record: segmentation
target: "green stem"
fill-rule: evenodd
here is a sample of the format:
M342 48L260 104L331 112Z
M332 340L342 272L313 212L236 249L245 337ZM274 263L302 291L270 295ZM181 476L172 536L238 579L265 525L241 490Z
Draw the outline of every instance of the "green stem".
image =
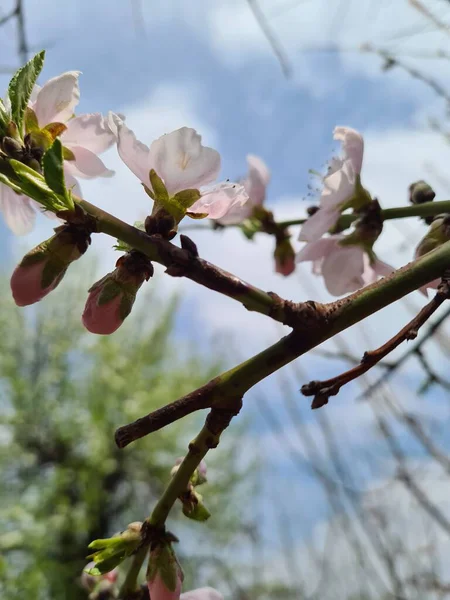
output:
M421 217L434 216L445 213L450 213L450 200L430 202L422 204L383 209L381 213L383 220L389 220L413 217ZM352 222L358 218L358 215L348 214L343 214L338 221L338 228L346 228L350 226ZM277 222L277 226L286 227L303 224L308 219L304 218L294 219ZM180 231L201 230L209 230L211 227L194 224L183 227ZM232 224L225 227L240 227L240 224Z
M148 551L148 546L143 546L134 554L128 571L125 580L120 589L119 595L119 599L126 599L128 595L132 595L139 591L140 587L137 580L143 564L146 558Z
M205 424L195 439L190 443L188 453L167 486L161 497L155 506L148 520L153 526L163 526L168 516L171 509L182 492L184 492L188 486L190 478L212 445L218 445L220 434L214 435Z

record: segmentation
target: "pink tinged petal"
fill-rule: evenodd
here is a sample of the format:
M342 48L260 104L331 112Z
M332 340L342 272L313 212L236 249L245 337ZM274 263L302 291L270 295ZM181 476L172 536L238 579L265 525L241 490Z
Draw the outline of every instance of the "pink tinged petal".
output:
M324 188L319 203L322 208L337 208L346 201L354 194L355 186L355 178L351 167L347 162L342 168L325 177L324 180Z
M106 119L99 113L81 115L69 120L67 124L67 129L61 136L61 140L64 145L79 146L91 151L96 154L100 154L112 146L116 140L116 136L110 128Z
M270 171L263 161L258 157L254 155L247 155L247 161L249 169L248 174L243 183L246 190L249 196L252 206L262 205L265 199L266 193L266 188L270 180Z
M103 286L99 286L89 293L82 316L82 322L86 329L92 333L103 335L109 335L115 332L121 325L124 322L120 315L120 306L122 299L122 294L120 293L108 302L98 305L98 298L103 290Z
M230 182L223 182L201 192L202 194L201 198L197 201L189 208L189 212L200 214L204 213L208 214L208 218L219 219L225 216L230 209L244 206L248 200L248 196L245 190L244 186Z
M218 223L225 226L228 225L238 224L242 222L246 219L250 217L253 211L253 207L249 199L243 206L239 205L235 205L230 208L223 217L217 220Z
M53 122L60 122L65 123L73 116L74 110L79 101L80 95L78 84L79 71L70 71L51 79L45 83L38 93L33 107L41 127Z
M10 188L4 184L0 184L0 212L2 212L5 222L14 234L19 235L24 235L30 232L34 228L36 214L31 200L27 197L16 193Z
M148 147L136 139L134 134L123 122L116 114L110 112L109 119L110 127L114 132L114 126L117 133L117 143L119 156L126 165L138 178L145 185L150 186L149 174L150 168L150 151Z
M307 220L302 226L299 237L299 241L313 241L317 240L329 230L336 223L340 216L339 210L321 208L317 212L307 219Z
M110 177L114 175L114 171L109 170L98 156L91 151L79 146L75 146L67 145L69 149L73 152L76 160L66 161L65 164L65 169L74 176L86 179L91 179L97 177Z
M12 294L16 305L21 306L25 306L33 304L39 301L56 288L65 274L65 270L56 277L50 286L43 288L41 283L43 271L47 263L45 259L30 266L17 266L13 273L10 283Z
M362 277L363 277L364 285L368 285L377 281L380 277L384 277L389 275L396 270L391 266L378 259L377 258L372 265L368 256L365 252L364 255L364 271Z
M332 252L339 249L338 241L341 237L335 236L327 238L323 238L306 244L297 254L296 258L297 262L310 261L315 261L325 257Z
M180 600L224 600L224 598L219 592L214 589L210 587L204 587L206 588L201 588L187 592L181 594Z
M150 164L165 183L169 195L173 195L180 191L187 189L197 189L214 181L217 177L220 170L220 154L212 148L201 146L201 136L193 129L184 127L161 137L153 142L150 148Z
M174 591L170 591L166 586L162 578L158 572L152 581L148 581L148 588L151 600L180 600L181 586L181 581L180 577L177 577L176 587Z
M364 269L363 254L363 250L358 246L350 246L348 247L341 247L327 256L322 263L322 274L326 286L329 293L335 296L340 296L347 293L355 291L364 285L362 274Z
M339 126L334 129L334 139L341 142L345 155L349 160L355 173L360 174L361 172L364 149L364 143L363 138L359 132L351 128Z

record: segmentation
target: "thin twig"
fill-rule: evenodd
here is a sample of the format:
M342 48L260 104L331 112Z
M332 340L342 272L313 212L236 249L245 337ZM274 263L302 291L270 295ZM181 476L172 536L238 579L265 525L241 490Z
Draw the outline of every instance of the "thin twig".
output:
M275 55L279 62L284 75L288 79L292 74L292 67L283 49L271 29L264 14L260 8L256 0L247 0L248 5L261 29L269 43Z
M418 353L425 343L429 341L438 330L447 320L450 316L450 306L429 328L419 341L397 360L395 364L363 391L365 392L356 398L357 401L362 400L368 400L377 389L391 377L392 377L397 370L412 356Z
M450 297L450 285L447 280L443 280L439 287L437 292L433 299L404 327L394 336L384 344L375 350L366 352L362 358L360 364L331 379L320 381L313 381L302 386L301 391L305 396L314 396L312 404L313 409L319 408L328 403L329 397L338 394L342 386L354 380L372 368L381 360L394 350L404 341L415 339L421 326L428 320L441 305L446 300Z

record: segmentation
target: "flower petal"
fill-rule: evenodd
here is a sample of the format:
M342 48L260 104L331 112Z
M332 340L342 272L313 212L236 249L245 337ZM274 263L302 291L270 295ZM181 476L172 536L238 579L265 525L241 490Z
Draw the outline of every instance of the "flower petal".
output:
M74 146L68 145L68 147L73 153L75 157L75 160L65 161L65 170L74 176L87 179L98 177L109 177L114 175L114 171L109 170L98 156L89 150L79 146Z
M346 156L350 162L354 172L357 174L361 173L364 149L364 143L363 138L360 133L353 129L347 127L339 126L334 129L333 135L334 139L340 141L342 144L343 149Z
M67 124L67 129L61 136L61 140L64 145L73 145L85 148L96 154L102 153L114 144L116 137L110 128L104 116L99 113L87 114L78 116L69 120Z
M324 178L324 188L320 200L320 206L324 208L337 208L354 194L355 184L355 177L351 166L349 163L345 163L340 170L334 172Z
M299 237L299 241L307 241L309 242L317 240L329 230L336 223L340 216L339 210L335 209L320 208L317 212L307 219L307 220L302 226Z
M265 199L266 192L266 188L270 180L270 171L264 162L258 157L254 155L247 155L247 161L249 169L248 174L243 183L244 186L249 196L250 202L252 206L262 205Z
M220 154L212 148L201 146L201 136L193 129L185 127L162 136L153 142L150 148L150 165L163 180L170 196L178 192L187 189L197 189L212 182L216 179L220 169Z
M339 249L338 240L342 236L333 236L328 238L322 238L308 243L297 253L296 258L297 262L310 261L315 261L324 258L330 253Z
M79 71L70 71L51 79L45 83L38 93L33 108L37 116L40 127L43 127L48 124L54 122L60 122L64 123L70 119L73 115L74 109L79 102L80 94L78 84Z
M217 591L210 587L204 587L206 588L201 588L187 592L181 594L180 600L224 600L223 596Z
M13 233L17 235L24 235L30 232L34 226L36 214L29 198L23 195L19 195L6 185L0 183L0 210L3 214L4 220Z
M145 185L150 186L149 176L150 166L150 150L146 145L137 140L132 130L130 130L119 116L113 113L109 113L108 122L111 130L116 132L117 138L117 144L119 156L126 165L139 179Z
M322 274L326 287L330 294L337 296L352 292L364 286L362 275L364 269L363 254L363 250L358 246L349 246L347 247L341 247L327 256L322 263Z
M219 219L225 216L229 210L244 206L248 200L248 196L243 185L229 182L223 182L203 191L201 198L194 203L192 207L189 208L189 212L200 214L204 213L208 214L208 218Z

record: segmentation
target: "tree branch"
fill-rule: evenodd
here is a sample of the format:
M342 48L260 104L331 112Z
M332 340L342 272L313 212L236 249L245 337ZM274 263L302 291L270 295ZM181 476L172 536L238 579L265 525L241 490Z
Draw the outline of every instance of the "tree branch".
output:
M416 338L419 330L441 305L442 303L450 297L450 288L448 280L443 280L439 287L435 297L404 327L394 336L384 344L375 350L371 351L365 352L361 360L360 364L350 369L331 379L320 381L312 381L302 386L301 391L305 396L314 396L312 404L313 409L319 408L328 403L329 397L338 394L342 386L352 381L368 371L406 340L411 340Z
M243 395L258 382L324 341L328 339L443 274L450 264L450 241L383 279L340 300L327 304L317 304L312 302L300 303L294 307L302 316L293 332L265 350L230 370L220 375L198 390L135 422L117 429L116 442L121 448L155 430L160 428L201 408L227 405L227 399Z

